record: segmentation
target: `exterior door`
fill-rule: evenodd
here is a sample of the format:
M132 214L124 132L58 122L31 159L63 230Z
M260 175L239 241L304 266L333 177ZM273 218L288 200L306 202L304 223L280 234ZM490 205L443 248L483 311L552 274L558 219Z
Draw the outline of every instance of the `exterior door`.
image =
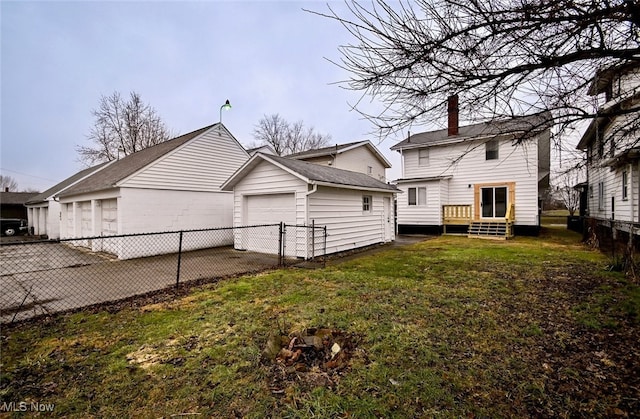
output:
M391 199L388 197L384 197L383 217L384 231L384 241L387 242L393 240L394 224L393 216L391 208Z
M507 206L507 187L501 187L485 187L481 188L481 198L482 218L503 218L506 216Z

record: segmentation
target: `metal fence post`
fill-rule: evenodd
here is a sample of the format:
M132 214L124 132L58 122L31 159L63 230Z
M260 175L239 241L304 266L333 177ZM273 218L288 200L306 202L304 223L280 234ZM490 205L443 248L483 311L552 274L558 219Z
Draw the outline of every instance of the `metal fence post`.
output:
M312 236L312 244L311 255L311 259L314 259L315 257L315 220L312 220L311 232Z
M280 221L279 228L279 241L278 245L279 247L278 251L279 259L279 266L283 266L284 264L284 240L283 238L285 233L284 232L284 223Z
M181 263L182 246L183 238L183 231L179 231L179 238L178 259L177 267L176 282L176 288L178 288L180 279Z

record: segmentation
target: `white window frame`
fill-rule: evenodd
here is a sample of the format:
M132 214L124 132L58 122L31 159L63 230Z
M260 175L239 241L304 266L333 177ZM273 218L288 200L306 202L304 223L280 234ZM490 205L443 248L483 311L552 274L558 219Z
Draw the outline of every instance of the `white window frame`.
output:
M429 149L427 148L422 148L418 150L418 165L421 166L429 166Z
M485 160L498 160L499 158L499 141L495 139L491 140L490 140L485 143Z
M598 209L602 211L603 210L605 210L605 206L604 185L604 181L603 183L602 181L598 183Z
M363 213L368 214L372 212L372 210L373 200L371 195L363 195L362 200L362 209Z
M622 172L622 200L624 201L628 200L628 173L626 170Z
M412 187L408 189L408 206L427 206L427 194L426 187ZM413 199L411 198L413 194Z

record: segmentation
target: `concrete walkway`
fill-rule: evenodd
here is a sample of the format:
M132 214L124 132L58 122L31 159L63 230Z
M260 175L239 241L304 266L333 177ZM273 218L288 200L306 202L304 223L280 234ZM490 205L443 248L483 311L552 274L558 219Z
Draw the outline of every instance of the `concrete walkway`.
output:
M178 279L178 254L173 254L120 261L106 254L98 254L60 243L38 243L0 246L0 291L0 324L126 298L174 286ZM237 250L230 247L226 247L184 252L180 260L179 283L262 271L278 266L278 256ZM328 257L327 264L340 263L395 247L402 246L430 239L430 236L398 236L395 242Z

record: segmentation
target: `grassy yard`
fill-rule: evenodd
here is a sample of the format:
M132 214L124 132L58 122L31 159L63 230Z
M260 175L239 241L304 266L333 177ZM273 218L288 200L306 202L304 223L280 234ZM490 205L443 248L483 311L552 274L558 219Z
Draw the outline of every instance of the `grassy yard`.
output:
M639 287L619 273L607 270L608 258L579 244L579 236L561 229L546 229L542 237L498 242L444 236L401 248L387 249L319 270L283 270L222 281L176 299L113 312L77 313L35 323L6 327L2 330L0 402L54 403L54 416L75 417L365 417L625 417L640 412ZM314 329L330 330L343 340L330 357L310 368L276 362L261 354L271 336L295 336Z

